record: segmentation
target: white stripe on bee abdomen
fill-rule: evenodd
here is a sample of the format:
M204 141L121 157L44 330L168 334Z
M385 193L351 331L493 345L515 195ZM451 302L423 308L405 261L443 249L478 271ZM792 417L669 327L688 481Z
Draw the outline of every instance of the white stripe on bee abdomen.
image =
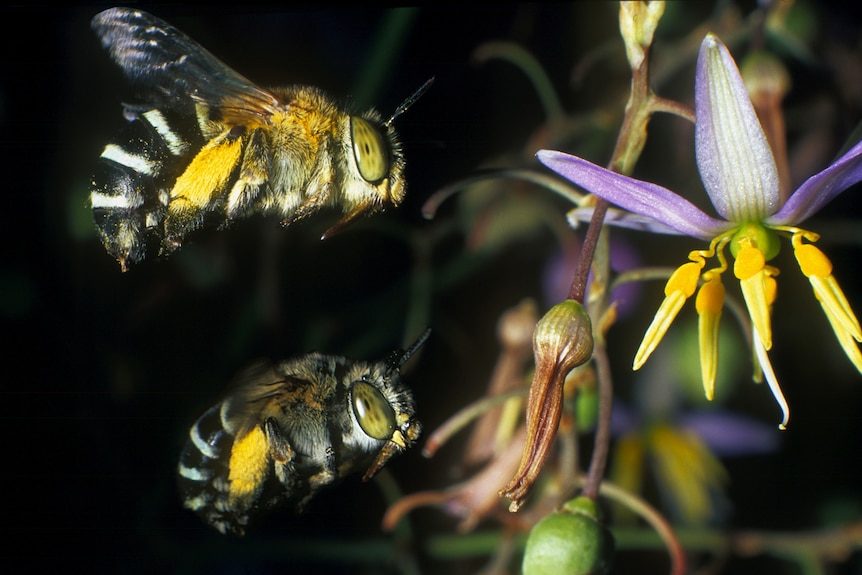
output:
M130 209L137 208L143 205L143 198L138 194L131 193L107 194L101 192L91 191L90 198L92 208L113 209Z
M167 146L171 154L178 156L185 154L189 149L189 143L180 137L178 133L171 128L163 114L157 108L144 113L143 116L162 138Z
M191 428L189 434L191 441L201 454L210 459L217 459L220 455L220 450L214 446L202 437L199 430L200 418Z
M198 511L206 507L210 503L210 499L204 495L199 495L199 496L190 498L186 498L184 502L185 507L193 511ZM224 533L223 529L221 533Z
M155 175L158 171L158 163L144 156L131 153L124 149L120 146L112 143L105 146L103 151L101 157L112 161L116 163L129 168L140 174L151 176Z
M212 476L212 472L209 470L204 470L197 468L188 467L180 463L178 467L178 471L181 476L192 481L200 482L209 480Z

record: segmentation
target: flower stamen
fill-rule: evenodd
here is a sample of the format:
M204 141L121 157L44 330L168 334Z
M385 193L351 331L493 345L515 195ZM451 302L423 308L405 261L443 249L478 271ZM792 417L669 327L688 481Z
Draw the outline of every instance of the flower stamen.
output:
M725 289L721 281L721 275L715 270L711 270L703 274L705 282L698 292L695 303L699 318L698 323L700 358L702 379L706 398L711 401L714 397L714 389L718 366L718 337L721 315L724 303Z
M785 430L789 420L789 406L778 383L766 350L763 345L761 338L757 331L757 327L753 327L753 335L752 342L756 358L769 387L781 409L783 414L782 421L779 425L779 430Z
M832 274L832 263L824 253L811 243L802 243L803 237L810 239L803 231L797 231L791 238L795 256L802 272L809 280L815 295L847 356L858 370L862 373L862 356L855 342L862 341L862 331L858 320L843 292Z
M767 280L774 268L767 268L765 256L761 250L753 246L750 240L743 237L740 241L740 248L734 263L734 274L739 280L744 299L752 321L758 333L765 350L769 350L772 345L772 334L770 316L770 299L774 300L774 289L772 298L768 297Z
M843 292L832 274L832 263L824 253L812 244L803 244L801 234L795 234L791 240L796 258L802 272L809 280L817 298L833 325L837 324L857 341L862 341L862 329Z
M665 298L646 332L633 362L633 369L638 370L647 360L658 345L688 298L692 296L696 291L701 271L705 264L703 257L697 252L692 252L691 256L696 256L699 261L692 261L682 265L670 277L665 287Z

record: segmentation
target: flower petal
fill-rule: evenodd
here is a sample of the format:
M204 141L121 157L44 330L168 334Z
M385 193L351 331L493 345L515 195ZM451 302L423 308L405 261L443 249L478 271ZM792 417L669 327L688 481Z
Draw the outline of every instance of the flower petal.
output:
M849 151L824 170L811 177L798 188L779 211L764 222L770 225L797 225L813 215L843 191L862 180L862 142L859 142Z
M671 235L684 235L679 231L669 227L651 218L616 208L609 208L604 219L605 224L651 233ZM572 229L577 229L581 222L589 222L592 218L594 207L590 206L572 209L567 214L567 219Z
M550 150L542 150L537 153L538 160L554 171L593 194L629 211L653 219L682 234L705 240L710 239L731 227L729 223L710 216L680 196L663 187L619 174L575 156Z
M714 206L720 215L733 222L759 221L777 211L780 203L778 175L773 155L755 112L734 60L722 42L714 34L708 34L702 43L697 63L695 90L696 121L695 126L696 158L702 180Z
M743 416L738 415L732 412L719 410L711 410L679 415L679 424L696 432L716 455L723 457L766 454L778 450L780 439L778 434L774 433L774 428Z

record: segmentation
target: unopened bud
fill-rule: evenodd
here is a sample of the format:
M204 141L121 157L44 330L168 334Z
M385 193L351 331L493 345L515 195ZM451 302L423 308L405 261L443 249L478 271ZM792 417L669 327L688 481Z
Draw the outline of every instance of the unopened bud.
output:
M786 199L791 191L791 178L786 145L786 131L782 103L791 86L790 76L784 64L776 57L766 52L752 52L743 60L740 68L743 81L772 150L776 165L782 197Z
M553 371L562 373L563 378L575 367L584 363L591 358L593 349L592 328L590 318L582 304L574 300L568 299L552 307L538 323L534 331L533 344L537 370L553 366Z
M660 19L664 13L665 1L621 1L620 6L620 30L625 43L627 56L632 69L638 69L643 62L646 50L652 44L654 33Z
M751 53L743 59L740 70L746 89L753 100L762 95L777 98L779 102L790 89L791 82L789 74L783 63L770 53L760 51Z

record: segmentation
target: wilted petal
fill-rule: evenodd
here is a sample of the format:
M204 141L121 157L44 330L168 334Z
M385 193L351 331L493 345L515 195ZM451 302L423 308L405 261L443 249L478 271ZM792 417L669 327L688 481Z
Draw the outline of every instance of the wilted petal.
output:
M471 531L481 519L492 514L499 507L500 501L497 490L517 469L521 456L521 446L525 439L525 428L521 427L507 447L492 460L483 470L467 481L443 490L420 492L403 497L390 506L384 516L382 524L384 530L392 530L403 516L418 507L429 505L439 506L452 515L462 519L457 528L460 533Z
M813 215L843 191L862 180L862 142L858 142L854 147L826 169L811 177L798 188L779 211L764 222L769 225L797 225Z
M734 60L722 42L714 34L708 34L702 43L697 64L695 87L696 122L695 126L697 163L704 185L717 212L728 220L736 222L759 221L777 211L780 203L778 174L772 152L758 120Z
M500 491L500 495L510 498L510 511L518 511L541 471L557 433L562 411L562 403L565 378L571 370L589 360L593 350L593 336L590 318L583 305L575 300L568 299L552 307L538 323L533 334L535 370L530 390L526 416L527 436L518 470L508 484Z
M726 222L709 216L693 204L666 188L619 174L572 155L548 150L542 150L537 153L538 159L545 165L582 188L626 210L652 219L685 235L706 240L714 237L733 226Z

